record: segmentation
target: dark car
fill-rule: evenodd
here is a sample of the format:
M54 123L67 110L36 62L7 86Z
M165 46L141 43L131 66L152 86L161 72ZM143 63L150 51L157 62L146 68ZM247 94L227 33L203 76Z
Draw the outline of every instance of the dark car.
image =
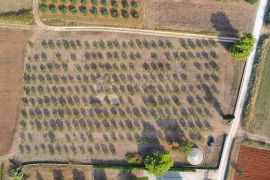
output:
M214 137L210 136L209 135L207 145L211 147L212 146L215 144L215 140Z

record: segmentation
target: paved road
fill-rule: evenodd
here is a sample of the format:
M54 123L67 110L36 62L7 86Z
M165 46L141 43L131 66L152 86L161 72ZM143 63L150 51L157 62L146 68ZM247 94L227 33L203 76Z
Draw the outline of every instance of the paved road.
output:
M229 133L227 137L223 151L223 155L222 156L218 173L218 180L223 180L225 179L226 171L227 166L229 162L228 161L231 148L232 144L232 142L235 136L239 126L243 108L247 93L249 80L251 75L252 67L254 61L256 49L260 35L261 29L263 25L263 21L267 3L267 0L260 0L258 10L256 16L253 34L256 40L255 44L254 45L254 49L251 53L248 59L245 67L243 76L236 106L235 111L235 118L233 122Z
M196 39L200 38L205 39L210 39L218 41L227 42L232 42L236 40L238 38L228 37L220 37L207 35L195 34L186 33L174 32L159 31L153 30L133 29L129 28L106 27L100 26L76 26L72 27L68 26L49 26L44 24L41 20L39 14L39 4L38 0L33 0L33 12L35 20L38 26L43 28L44 29L54 31L74 31L74 32L78 31L99 32L105 32L124 33L128 34L145 35L157 36L170 37L178 37L176 38L182 37L186 37L192 39Z

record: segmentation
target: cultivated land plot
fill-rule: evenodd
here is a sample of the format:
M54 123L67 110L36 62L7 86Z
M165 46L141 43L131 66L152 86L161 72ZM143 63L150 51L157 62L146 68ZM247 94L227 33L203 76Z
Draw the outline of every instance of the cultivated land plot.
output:
M29 33L21 31L1 30L0 33L0 42L1 40L0 49L0 104L1 105L0 112L0 156L8 152L13 142L13 135L15 131L15 127L20 114L20 108L23 85L22 86L23 81L22 79L23 75L24 59L25 56L26 42L29 37Z
M0 0L0 14L3 13L14 11L17 11L21 9L32 9L32 0L18 0L20 1L16 0Z
M92 33L62 35L39 32L32 38L33 46L29 48L27 61L25 65L24 82L24 106L21 112L20 131L20 142L18 146L18 158L24 161L37 160L74 160L83 162L102 163L125 163L124 158L127 153L138 152L144 155L148 152L163 149L171 151L176 162L185 162L184 156L178 152L172 150L173 145L183 139L189 139L204 148L209 134L217 137L227 130L227 125L222 119L221 114L232 113L237 92L233 91L234 84L239 84L243 65L238 62L231 60L230 56L221 44L213 41L199 39L195 40L151 37L152 36L131 36L120 34ZM218 158L219 152L205 154ZM215 160L210 161L205 162L206 166Z
M248 114L249 114L247 117L248 121L247 128L250 132L270 137L270 117L269 119L270 111L270 104L269 100L270 94L269 87L270 89L270 82L269 78L270 72L270 47L269 38L264 45L260 62L253 92L253 96L251 100Z
M94 169L88 166L88 167L84 166L68 165L57 166L49 165L35 165L31 166L26 166L24 170L27 175L29 180L45 179L48 180L62 179L69 180L91 180L93 179L98 180L102 180L106 179L111 180L131 180L136 179L133 174L132 175L130 171L121 170L103 169Z
M226 0L221 2L210 0L176 0L172 1L164 0L136 0L139 5L136 10L140 17L139 21L131 16L127 20L120 15L120 18L112 18L111 16L105 17L101 14L102 6L101 1L98 1L98 7L97 5L98 14L97 16L93 15L91 0L88 0L88 4L86 6L89 11L89 15L85 16L78 11L78 15L73 15L69 12L63 16L59 10L55 15L49 11L46 13L41 13L41 17L45 24L56 25L89 25L110 26L114 26L138 28L148 29L173 30L200 32L215 32L227 34L238 34L238 32L251 32L252 30L258 4L252 5L242 0L238 1L232 0ZM117 0L119 7L119 14L122 8L121 4L122 0ZM108 11L111 7L110 0L106 0L107 4ZM57 7L61 6L61 1L57 0ZM127 0L130 5L133 0ZM80 4L78 0L78 5L77 9L79 9ZM70 1L68 0L66 6L70 4ZM133 9L135 8L129 8L128 12ZM47 6L51 3L48 1Z
M242 145L241 145L239 153L239 155L237 163L237 169L235 173L234 179L237 180L244 180L265 179L269 179L270 175L270 151L258 149Z

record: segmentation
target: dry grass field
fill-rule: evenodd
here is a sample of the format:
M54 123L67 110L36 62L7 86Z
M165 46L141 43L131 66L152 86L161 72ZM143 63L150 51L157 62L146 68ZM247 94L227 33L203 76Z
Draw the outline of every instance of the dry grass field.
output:
M30 180L39 180L43 179L50 180L62 180L60 179L67 180L136 180L135 176L129 171L122 170L102 169L94 169L88 166L88 167L84 166L68 165L55 166L51 165L34 165L30 166L26 166L25 171L28 177L27 179Z
M40 160L71 160L96 163L116 163L125 164L124 159L127 153L139 152L142 156L152 151L163 149L170 151L178 164L185 163L185 157L177 151L173 150L173 146L183 139L187 139L206 149L207 136L211 134L218 139L227 129L227 125L222 118L223 114L232 113L235 101L236 93L233 89L240 81L243 64L233 61L222 45L212 40L164 38L106 33L77 33L59 34L39 32L32 37L33 44L28 47L27 61L25 64L23 105L20 121L20 141L17 154L18 158L23 161ZM212 156L218 158L219 152L214 151L207 154L205 165L212 164Z
M251 99L249 103L248 116L246 117L247 123L247 130L252 133L265 136L270 138L270 131L269 133L270 125L270 119L269 117L270 113L269 109L270 105L269 101L270 93L269 89L270 87L270 79L269 81L270 70L269 65L270 67L270 43L269 39L268 39L264 41L264 43L263 48L262 48L259 67L255 73L256 74L255 85L254 85Z
M3 13L5 13L13 11L17 11L23 9L32 9L32 0L0 0L0 14Z
M49 11L46 13L41 13L42 20L47 24L54 25L69 25L73 26L80 25L91 25L108 26L127 27L149 29L170 30L207 33L218 33L226 35L230 35L232 34L236 35L243 32L252 32L253 24L257 7L257 4L253 5L247 3L243 0L236 1L234 0L225 0L221 2L210 0L176 0L172 1L164 0L138 0L139 6L138 11L140 15L140 21L133 18L125 19L120 16L121 18L104 17L101 13L101 3L97 6L98 14L97 16L91 14L92 5L90 0L88 0L87 9L89 9L89 15L85 16L78 12L78 15L72 15L71 13L67 13L67 15L62 15L60 11L54 14ZM57 7L61 4L60 0L56 3ZM121 1L118 0L120 9L121 9ZM108 5L111 2L107 0ZM50 3L47 3L49 8ZM126 2L133 2L130 0Z
M20 106L21 98L23 90L23 81L22 79L23 75L24 61L26 46L26 42L30 35L28 32L8 30L0 30L0 55L1 53L0 60L0 102L1 106L0 111L0 156L8 152L13 142L13 135L16 128L17 123L20 113Z

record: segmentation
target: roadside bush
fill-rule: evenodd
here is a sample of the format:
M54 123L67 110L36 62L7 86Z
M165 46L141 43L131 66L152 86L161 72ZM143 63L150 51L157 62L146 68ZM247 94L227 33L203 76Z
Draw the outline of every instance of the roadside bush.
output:
M235 116L232 114L226 114L228 115L224 115L223 118L223 119L229 121L227 122L232 122L230 121L234 120Z
M137 154L131 154L126 156L125 160L130 164L141 164L142 163L142 159L141 155L136 153Z
M251 4L254 4L258 1L256 0L244 0L247 2Z
M144 163L147 170L157 176L160 176L164 174L172 167L174 163L172 159L172 157L170 153L166 151L162 152L156 153L152 155L149 155L145 158Z
M255 39L251 33L245 33L240 39L235 42L233 46L229 50L233 58L236 58L234 59L242 61L246 60L253 48L255 41Z

